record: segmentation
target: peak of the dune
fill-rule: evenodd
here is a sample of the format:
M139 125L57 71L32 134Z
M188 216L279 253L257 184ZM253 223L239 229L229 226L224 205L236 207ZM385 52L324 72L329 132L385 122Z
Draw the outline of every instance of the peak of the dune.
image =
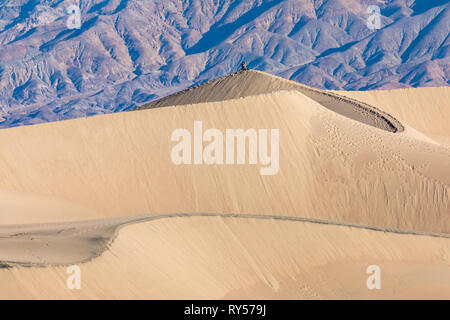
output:
M307 87L298 83L281 78L262 71L252 70L244 70L231 74L202 83L171 95L144 105L137 109L147 109L160 107L182 105L222 101L262 94L270 93L283 90L296 90Z
M287 80L261 71L251 70L243 70L238 72L203 83L142 106L137 109L138 110L165 107L223 101L264 94L268 94L280 91L296 91L320 104L322 106L335 112L352 119L393 133L403 131L404 127L397 119L373 106L338 94L323 90L306 86L297 82Z

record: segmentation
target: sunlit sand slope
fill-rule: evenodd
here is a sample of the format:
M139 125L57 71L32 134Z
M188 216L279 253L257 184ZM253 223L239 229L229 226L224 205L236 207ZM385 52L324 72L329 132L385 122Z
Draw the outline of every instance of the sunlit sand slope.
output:
M62 211L60 217L41 216L41 222L124 216L151 213L199 212L272 214L315 218L410 230L446 233L450 231L449 207L450 153L448 149L418 140L399 133L391 133L342 116L325 108L297 91L274 93L227 101L130 112L0 131L0 190L22 192L64 200L87 209L76 216ZM275 176L262 176L259 171L260 165L176 165L170 159L171 150L176 143L170 140L172 131L178 128L186 128L192 132L194 120L202 120L204 129L214 127L223 131L227 128L280 128L280 170ZM2 220L6 223L27 223L27 217L10 215L1 210ZM37 221L35 213L30 209L30 220Z
M66 267L0 269L2 284L0 298L132 298L177 299L264 298L284 299L359 298L379 299L384 298L418 298L433 299L450 298L450 240L423 236L402 235L337 226L288 221L230 218L195 217L164 219L130 226L123 229L109 251L93 261L81 265L81 290L69 290L66 286ZM381 290L369 290L366 285L369 275L365 272L369 265L378 265L381 270Z

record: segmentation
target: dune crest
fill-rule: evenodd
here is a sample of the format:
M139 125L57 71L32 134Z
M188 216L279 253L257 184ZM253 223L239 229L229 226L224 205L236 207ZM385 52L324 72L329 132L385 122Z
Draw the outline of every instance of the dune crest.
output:
M344 228L359 229L385 233L414 236L420 236L450 239L450 234L411 231L369 226L340 222L306 218L268 215L244 214L177 213L173 214L153 215L144 215L132 217L105 219L90 221L45 224L15 225L0 227L0 266L5 269L19 266L34 267L65 266L86 263L102 255L113 243L116 237L120 235L121 229L130 225L172 218L182 218L215 217L225 219L236 219L269 220L297 223L309 223L321 225L338 226Z
M287 90L296 90L327 108L344 116L381 129L392 132L400 132L404 130L402 124L396 119L389 114L384 112L369 104L332 92L311 87L259 71L253 70L246 70L222 77L187 89L137 108L136 110L152 109L154 108L211 102L224 101L234 99L242 98L255 95L264 94Z

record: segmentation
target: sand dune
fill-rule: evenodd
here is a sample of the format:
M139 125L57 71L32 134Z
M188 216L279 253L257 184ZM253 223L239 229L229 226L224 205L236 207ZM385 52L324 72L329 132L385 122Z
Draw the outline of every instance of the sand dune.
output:
M347 94L353 98L360 98L363 103L343 98L344 93L321 92L259 72L237 74L202 85L150 105L143 110L4 130L0 131L0 263L0 278L4 284L0 297L7 298L225 298L240 297L263 298L377 298L448 297L450 290L449 260L450 208L450 148L432 135L446 135L443 122L433 130L432 120L426 120L421 127L416 127L419 115L403 116L400 96L394 90L392 104L387 93ZM263 128L280 130L280 171L274 176L261 176L258 165L175 165L169 157L175 142L171 141L171 133L180 127L192 131L195 120L203 121L203 128ZM365 266L379 263L386 272L386 289L374 294L365 287ZM70 291L65 286L65 265L79 262L86 277L81 292ZM152 221L150 215L175 214L233 214L239 217L182 217ZM440 100L426 117L437 118L446 105ZM269 219L257 219L251 215L273 216ZM329 225L307 222L325 220ZM449 88L441 88L445 100Z
M151 213L196 212L272 214L313 218L411 230L444 233L450 230L449 213L450 153L448 149L411 138L400 133L390 133L341 116L321 106L314 101L295 91L280 92L227 101L130 112L0 131L1 156L0 171L0 190L29 193L68 201L86 208L85 212L92 212L89 218L118 217ZM249 165L219 166L174 165L169 156L175 143L170 140L172 131L178 128L192 128L194 120L203 120L204 127L224 128L280 128L280 172L273 176L260 176L259 167ZM3 214L9 218L1 218L13 224L28 223L23 217ZM43 216L39 222L74 221L62 214L56 219Z

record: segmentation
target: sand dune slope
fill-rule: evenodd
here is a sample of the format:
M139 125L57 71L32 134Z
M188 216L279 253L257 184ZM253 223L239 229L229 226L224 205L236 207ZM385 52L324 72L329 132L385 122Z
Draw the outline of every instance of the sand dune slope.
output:
M0 131L0 279L3 285L0 294L3 298L228 298L238 297L335 298L388 298L447 297L450 290L449 239L416 234L425 233L450 235L450 147L426 138L431 133L445 133L444 125L433 132L430 119L420 129L414 128L416 116L405 116L405 127L400 110L393 117L388 114L395 106L386 102L373 107L299 85L257 72L248 72L221 79L170 97L149 109L5 130ZM193 132L194 121L202 121L203 129L279 129L279 171L274 175L260 175L261 164L209 165L174 165L170 155L176 143L170 140L173 130L184 129ZM71 291L65 287L65 264L79 263L83 271L83 290ZM384 289L376 292L367 290L365 268L376 263L383 269ZM240 217L183 217L150 221L148 215L175 214L236 214ZM403 234L348 227L349 223L407 232ZM249 215L264 215L299 218L303 221L255 218ZM304 219L327 221L330 225L310 223ZM430 112L427 117L438 117L439 112ZM169 102L177 106L160 108Z
M91 212L88 218L81 210L79 219L126 216L151 213L200 212L273 214L314 218L420 231L445 233L450 231L449 214L450 150L396 133L392 133L369 126L332 112L299 92L280 92L227 101L130 112L0 131L0 190L28 193L61 199L86 208L84 213ZM171 134L176 128L186 128L192 131L194 120L202 120L204 128L272 128L280 128L280 168L278 174L271 176L261 176L258 165L175 165L170 158L171 150L176 143L170 140ZM2 220L6 223L27 223L26 217L9 215L2 210ZM41 222L74 220L62 212L58 219L43 217Z
M213 299L228 298L318 299L357 298L381 299L420 298L433 299L450 298L450 240L423 236L402 235L337 226L288 221L230 218L195 217L164 219L135 225L124 228L109 250L97 259L81 265L81 290L69 290L66 286L66 267L0 269L2 284L0 298L62 298L66 299L93 298ZM366 284L368 276L366 270L371 264L381 267L381 290L368 290Z

